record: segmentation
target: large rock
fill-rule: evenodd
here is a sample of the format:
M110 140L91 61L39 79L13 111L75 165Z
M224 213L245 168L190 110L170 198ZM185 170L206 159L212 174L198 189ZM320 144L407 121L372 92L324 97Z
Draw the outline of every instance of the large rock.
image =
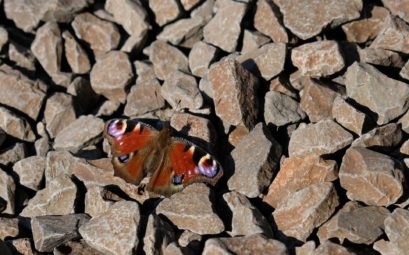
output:
M195 40L196 35L200 39L202 38L201 31L204 24L203 20L199 18L188 18L186 19L181 19L175 22L164 27L164 29L157 35L157 39L169 42L174 45L183 45L191 40ZM199 40L199 42L203 42L201 41Z
M14 179L4 171L0 168L0 203L3 205L0 205L0 213L14 214L15 212L15 197L16 185ZM5 207L3 203L7 204L6 205Z
M65 54L67 61L70 66L71 70L75 73L82 74L88 73L91 68L91 66L90 61L86 52L82 47L76 40L73 35L69 32L68 31L64 31L62 35L64 39L64 44Z
M299 104L299 103L290 97L279 92L271 91L266 94L265 98L264 113L264 119L267 124L271 123L277 126L283 126L288 124L295 123L305 118L306 116Z
M355 133L356 134L361 135L366 129L370 121L368 115L360 111L354 107L346 101L341 97L337 96L332 104L332 108L331 112L334 119L345 128Z
M146 228L145 235L143 240L144 244L143 248L146 254L165 254L164 252L167 246L172 242L176 241L176 237L173 229L171 225L165 221L155 214L150 214L148 220Z
M178 1L174 0L152 0L150 1L149 2L149 6L155 15L155 19L156 23L160 26L162 26L172 21L178 17L181 13L181 9L180 9Z
M128 95L127 96L127 102L124 110L124 114L128 116L135 116L163 108L165 105L165 101L161 94L161 86L159 82L155 79L137 80L136 84L132 86Z
M46 163L46 158L39 156L32 156L23 159L14 164L13 171L18 175L20 184L35 191L39 190L41 186L41 182L43 181Z
M189 54L189 65L190 69L192 72L192 74L201 77L203 77L207 72L211 63L215 57L215 56L217 52L217 48L213 46L202 41L198 41L200 42L195 43L192 48Z
M288 43L288 36L286 31L283 25L281 24L282 16L277 6L271 1L263 0L257 2L257 8L254 17L254 26L257 30L271 38L275 42L279 42Z
M407 22L409 22L409 3L405 1L395 0L382 0L383 5L387 8L388 8L391 13L396 16L398 16Z
M47 99L44 115L44 119L46 123L46 127L49 135L53 138L69 123L73 122L76 118L76 114L73 100L72 96L64 93L57 92Z
M409 26L406 22L399 18L394 16L388 16L385 20L383 25L383 29L379 33L375 40L374 40L370 46L372 48L379 48L391 50L407 54L409 53Z
M403 133L399 124L393 123L388 124L380 127L375 128L368 132L360 136L359 138L355 139L351 146L360 147L375 148L379 150L384 150L386 151L397 146L401 142L403 137Z
M18 218L12 218L0 217L0 240L4 240L7 237L13 237L13 238L18 236L20 232L19 225L20 222Z
M21 117L4 107L0 106L0 129L9 135L15 137L24 141L33 142L34 142L36 138L34 133L28 121Z

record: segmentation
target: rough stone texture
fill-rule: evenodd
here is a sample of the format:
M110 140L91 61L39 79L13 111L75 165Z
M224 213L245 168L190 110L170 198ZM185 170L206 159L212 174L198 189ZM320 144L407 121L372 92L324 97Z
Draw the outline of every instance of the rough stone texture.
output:
M278 76L270 81L269 86L269 91L272 91L279 92L292 98L297 100L299 98L298 94L294 88L293 89L289 83L288 85L288 80L284 79L280 76Z
M71 25L74 29L75 33L78 38L83 40L87 42L91 48L96 54L100 52L107 52L111 50L116 48L119 44L120 34L117 27L112 23L108 21L103 20L89 13L83 13L76 16Z
M241 32L240 24L246 12L247 8L247 2L238 2L231 0L218 0L217 3L217 11L215 15L207 24L204 28L203 32L205 41L214 45L220 48L225 51L230 52L234 52L237 46L237 42ZM220 29L221 27L226 29Z
M409 25L399 18L394 16L388 16L384 22L383 28L375 39L370 46L372 48L379 48L391 50L407 54L409 54Z
M321 243L320 246L315 249L313 254L316 255L335 255L333 254L342 255L355 255L356 253L350 251L346 248L338 244L329 241L325 241Z
M242 54L248 53L252 51L257 49L270 41L270 37L265 36L259 32L245 29L243 35L243 41L241 51Z
M330 118L332 115L332 110L335 98L337 97L338 93L332 89L327 85L311 79L305 81L303 92L301 96L300 104L301 108L308 116L311 122L317 122L324 119Z
M15 212L15 197L16 185L14 179L4 171L0 167L0 199L2 203L6 203L6 206L2 205L1 207L0 205L0 211L1 213L14 214Z
M41 156L33 156L22 159L13 165L13 171L18 174L20 184L26 187L36 191L40 189L41 183L43 179L45 170L46 163L46 159Z
M274 3L279 7L281 12L283 15L283 20L285 27L289 29L293 33L300 38L304 40L308 39L320 33L324 27L329 26L327 25L335 26L348 21L358 18L362 9L363 5L361 0L329 0L324 4L319 0L307 0L309 1L301 0L292 1L282 0L274 0Z
M120 201L111 206L107 212L98 216L93 218L79 228L79 232L84 240L93 248L105 254L133 254L139 242L138 235L137 235L139 226L140 216L139 207L136 202L128 201Z
M10 218L0 217L0 240L4 240L7 237L14 237L18 236L20 232L19 227L19 220L16 218Z
M215 145L217 141L217 135L216 130L212 123L209 119L201 117L186 113L175 113L171 118L170 123L171 127L185 135L189 137L196 138L200 143L200 141L208 143L212 145Z
M29 123L23 118L17 115L11 111L4 107L0 106L0 129L9 135L15 137L24 141L33 142L34 142L35 138L36 138L34 133Z
M383 255L394 254L404 254L408 251L409 247L407 240L409 233L409 211L401 208L396 208L392 214L388 215L384 222L384 229L389 241L382 239L374 243L373 248L379 252Z
M96 93L104 96L110 100L115 102L119 102L124 103L126 99L126 93L127 87L130 83L133 77L133 73L131 64L126 54L120 51L111 51L106 54L100 57L95 64L92 69L90 75L91 86Z
M402 140L403 134L400 125L393 123L386 124L388 125L375 128L356 139L354 141L351 146L360 147L364 147L389 150L389 149L397 146Z
M345 65L344 60L340 52L340 49L336 41L327 40L323 40L323 41L307 43L297 47L292 50L291 58L292 62L296 67L300 69L302 75L306 76L317 77L328 76L333 74L343 69Z
M188 11L192 9L194 7L202 1L199 0L182 0L180 1L184 9L184 10Z
M176 0L151 0L153 1L149 1L149 6L155 15L155 19L156 23L160 26L162 26L176 19L181 13L178 3Z
M9 165L14 163L26 157L28 153L27 152L26 144L18 142L10 146L3 148L0 152L0 164L5 165Z
M210 199L210 190L205 184L193 184L188 186L180 192L175 194L169 198L166 198L160 202L156 209L157 214L162 214L165 216L180 229L188 230L202 235L207 234L217 234L223 232L225 228L221 219L215 214L213 205Z
M286 45L283 43L270 43L264 45L257 49L248 53L242 55L237 58L237 61L242 62L243 66L250 70L258 76L259 73L265 80L269 80L283 71L285 62L286 54Z
M37 192L35 196L31 199L29 201L27 205L20 214L20 216L28 217L32 217L48 215L65 215L69 214L74 213L74 205L76 197L77 189L76 185L72 181L69 177L65 176L59 176L50 181L45 188Z
M341 186L347 190L347 195L350 200L354 200L361 201L369 205L388 206L394 203L402 196L404 188L404 178L402 166L400 163L388 156L362 147L352 147L347 150L341 164L339 175Z
M323 182L321 183L311 185L288 196L288 200L280 204L273 213L274 220L277 225L278 230L282 232L287 236L292 237L305 242L315 228L319 226L323 223L332 215L339 203L337 194L335 188L331 182Z
M89 216L85 214L70 214L72 215L54 216L51 215L34 217L31 220L31 224L35 248L41 252L51 252L56 247L70 240L80 237L77 231L80 226L89 220Z
M96 117L89 115L83 115L68 125L63 129L59 132L54 141L54 148L57 150L69 150L75 152L83 148L96 143L101 139L101 135L103 130L104 122L100 119Z
M202 19L206 22L210 21L213 16L213 11L216 6L215 5L215 0L208 0L206 1L196 8L191 12L191 17L193 18L197 17Z
M406 79L409 80L409 61L407 61L405 65L402 68L399 74L401 77Z
M317 234L321 242L333 238L338 238L342 244L345 238L354 243L370 245L383 234L384 222L385 218L390 214L387 208L375 206L362 206L355 202L347 202L342 209L339 210L330 220L320 227Z
M285 159L281 163L280 169L269 188L268 193L262 200L275 208L279 207L281 203L288 201L288 197L293 193L314 184L333 181L337 179L338 175L338 169L336 161L332 160L325 160L317 155L312 154L302 157L290 157Z
M150 52L149 59L152 63L154 67L154 71L158 79L163 80L169 75L175 71L179 70L188 72L189 68L188 63L188 58L177 48L170 45L165 42L157 40L150 45Z
M402 130L406 133L409 133L409 111L407 111L398 121L398 122L401 126Z
M354 133L360 135L365 131L365 125L367 125L369 121L369 117L364 113L355 108L341 97L337 96L334 101L332 105L332 117L340 124L345 128Z
M44 113L44 119L46 123L46 127L47 131L51 138L54 138L67 124L72 122L76 119L76 115L72 96L64 93L57 92L47 99L46 105Z
M212 85L212 89L214 97L216 115L221 119L226 130L231 126L242 125L250 129L254 127L258 113L258 107L259 103L256 95L256 91L258 86L258 82L255 76L245 69L239 63L232 59L228 58L212 66L208 74L208 78Z
M191 71L193 75L197 76L202 77L206 74L208 70L210 65L215 57L215 56L217 52L217 48L202 41L198 41L200 42L195 43L192 48L189 54L189 66Z
M95 217L106 212L114 203L114 202L105 198L107 191L106 189L98 185L86 185L87 191L85 195L84 206L84 212L88 214L92 217Z
M187 230L183 231L178 240L178 244L183 247L184 247L188 246L191 242L198 241L199 243L202 239L202 236L200 235Z
M67 250L70 250L70 254L75 255L80 255L84 254L91 255L105 255L104 253L100 252L95 249L91 247L82 239L79 241L70 241L63 245L54 249L53 254L56 255L65 255L67 254Z
M202 255L225 254L246 254L261 255L266 253L267 250L270 254L283 255L289 254L286 247L283 243L274 239L269 239L261 234L255 234L250 236L227 238L213 238L206 241L203 251Z
M3 46L7 43L9 38L8 37L8 33L6 29L2 26L0 26L0 51L2 50Z
M388 50L380 48L366 48L362 49L358 47L357 49L360 62L389 67L394 67L401 68L404 64L404 62L402 58L399 53L391 50Z
M230 209L232 213L232 230L229 234L232 236L246 236L254 234L261 233L268 237L272 237L273 233L269 224L265 217L261 214L259 210L251 204L251 202L243 195L239 193L232 191L234 192L225 193L223 197Z
M144 238L144 246L143 248L146 254L163 254L165 249L168 245L176 240L175 234L171 225L163 220L158 216L154 214L150 214L149 216Z
M277 126L282 126L300 121L306 117L305 113L301 110L299 103L290 97L281 93L272 91L266 93L265 99L264 112L264 119L267 124L271 123Z
M254 17L254 27L260 32L268 36L275 42L279 42L288 43L288 36L286 31L282 24L281 20L282 20L281 14L277 6L271 1L263 0L257 2L257 8Z
M10 59L10 60L14 61L17 65L30 71L35 71L35 58L31 51L28 49L16 43L11 43L9 44L8 55Z
M32 80L28 78L19 72L12 69L4 65L0 67L0 89L3 93L0 93L0 103L7 105L16 109L26 114L34 120L36 120L38 116L43 103L44 99L46 95L42 89L43 83L37 80Z
M325 119L315 124L311 124L303 128L299 128L294 131L291 136L288 149L290 157L295 156L303 156L309 154L316 154L321 155L330 154L336 152L352 143L353 139L353 136L334 121L329 119Z
M161 33L158 34L157 39L169 42L174 45L178 45L191 39L199 33L202 28L204 24L203 20L199 18L189 18L185 19L181 19L175 22L164 27Z
M409 107L408 101L409 97L409 86L405 83L388 77L369 64L359 63L356 62L348 68L345 82L347 95L358 103L368 108L377 115L377 123L380 125L385 124L404 113Z
M272 177L278 166L278 162L282 152L281 146L273 137L267 127L260 123L246 136L239 142L231 154L234 162L234 173L228 181L229 190L241 193L251 198L259 196L270 183Z
M18 254L25 255L36 255L35 249L33 247L29 238L18 238L20 239L15 239L8 241L8 245L12 247L12 250L18 252Z
M104 101L98 108L98 110L96 114L97 117L109 116L115 113L121 105L121 103L117 101L113 101L107 100L108 101Z
M89 59L87 54L80 44L79 44L70 32L66 31L62 32L62 36L64 39L64 44L65 54L67 61L70 66L71 70L75 73L82 74L88 73L91 68L90 60Z

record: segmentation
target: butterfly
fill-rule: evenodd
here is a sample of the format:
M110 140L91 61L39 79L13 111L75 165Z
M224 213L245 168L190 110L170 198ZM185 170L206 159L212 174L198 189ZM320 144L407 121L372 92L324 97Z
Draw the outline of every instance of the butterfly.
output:
M219 162L211 155L192 143L182 138L172 136L170 127L165 127L160 130L155 129L150 125L138 119L114 119L106 122L104 130L104 135L111 147L112 157L112 161L114 168L114 175L122 178L126 181L133 184L138 185L145 176L151 176L146 188L147 190L167 197L181 190L186 186L192 183L199 182L206 182L214 186L223 174L222 168Z

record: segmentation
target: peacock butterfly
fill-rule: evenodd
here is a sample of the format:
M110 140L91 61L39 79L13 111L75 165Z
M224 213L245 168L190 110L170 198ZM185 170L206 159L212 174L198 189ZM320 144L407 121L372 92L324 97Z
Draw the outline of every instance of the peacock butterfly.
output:
M222 167L216 159L202 149L190 142L182 138L171 136L171 130L168 126L158 130L150 125L137 119L114 119L107 122L104 129L104 135L110 144L112 153L112 160L115 175L121 177L126 181L133 184L138 185L145 176L151 176L146 188L149 191L167 196L169 196L181 190L186 186L192 183L199 182L205 182L214 185L223 174Z

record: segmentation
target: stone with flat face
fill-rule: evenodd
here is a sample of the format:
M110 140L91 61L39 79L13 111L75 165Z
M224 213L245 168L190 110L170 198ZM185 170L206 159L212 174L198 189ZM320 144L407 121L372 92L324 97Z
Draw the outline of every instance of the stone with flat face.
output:
M174 0L153 0L149 1L149 6L155 15L155 19L156 23L160 26L162 26L176 19L181 13L181 11L179 7L178 1Z
M409 54L409 25L403 20L398 17L394 16L389 16L385 18L382 29L370 46L372 48L379 48L391 50L399 52L406 54Z
M260 32L266 35L270 38L275 42L279 42L288 43L288 36L286 31L280 20L282 17L278 7L271 1L265 0L257 1L257 7L256 12L254 16L254 27Z

